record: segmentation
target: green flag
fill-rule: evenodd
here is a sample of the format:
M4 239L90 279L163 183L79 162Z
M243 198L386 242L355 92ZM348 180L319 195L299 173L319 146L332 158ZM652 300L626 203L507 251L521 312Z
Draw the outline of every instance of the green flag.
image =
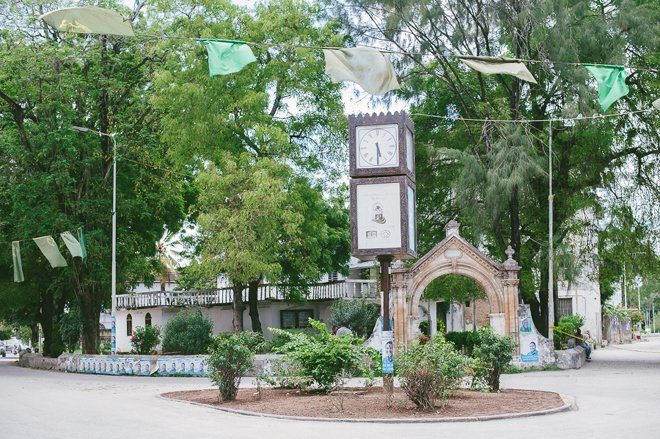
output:
M84 233L84 227L80 227L77 231L78 238L78 242L80 243L82 253L82 257L83 261L86 261L87 257L86 245L86 241Z
M625 82L628 75L625 71L623 66L614 65L610 66L583 64L584 67L594 76L598 83L598 91L599 89L598 99L603 111L607 111L610 106L619 99L629 93L629 89Z
M210 76L223 75L234 73L240 71L248 64L257 60L249 46L244 43L231 41L197 39L195 40L204 43L207 49L209 66Z
M51 265L52 268L62 267L66 267L68 265L66 261L63 257L59 250L55 241L51 236L42 236L44 237L32 238Z
M24 282L24 276L22 268L22 264L20 250L20 241L12 241L12 251L14 274L14 282Z
M82 248L80 244L72 234L68 231L67 231L60 234L61 237L69 251L72 257L78 257L82 258L83 256Z

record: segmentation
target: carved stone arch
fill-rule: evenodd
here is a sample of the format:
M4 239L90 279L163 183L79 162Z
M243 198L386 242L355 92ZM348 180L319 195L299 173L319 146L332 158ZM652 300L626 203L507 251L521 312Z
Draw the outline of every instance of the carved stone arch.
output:
M495 331L503 335L510 335L517 339L518 275L520 268L512 258L513 252L509 247L507 251L508 260L504 263L495 262L459 235L459 223L451 221L446 225L447 237L408 269L396 268L392 270L392 283L394 296L395 338L399 340L398 344L405 344L417 335L419 319L419 302L426 287L436 278L449 274L459 274L473 279L483 287L491 307L491 325Z

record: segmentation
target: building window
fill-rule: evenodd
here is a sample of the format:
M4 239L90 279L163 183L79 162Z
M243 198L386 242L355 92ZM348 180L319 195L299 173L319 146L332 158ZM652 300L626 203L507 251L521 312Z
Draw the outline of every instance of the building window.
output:
M333 272L328 274L328 281L331 282L335 282L339 281L339 276L341 275L337 272Z
M146 313L145 318L145 327L151 327L152 325L152 318L150 313Z
M313 310L280 310L281 322L281 328L284 329L303 328L310 327L308 318L313 318L314 316Z
M558 317L560 318L564 316L569 316L573 315L572 306L572 298L559 298L558 305Z
M126 323L127 335L130 336L132 335L132 318L131 314L128 314L126 318Z

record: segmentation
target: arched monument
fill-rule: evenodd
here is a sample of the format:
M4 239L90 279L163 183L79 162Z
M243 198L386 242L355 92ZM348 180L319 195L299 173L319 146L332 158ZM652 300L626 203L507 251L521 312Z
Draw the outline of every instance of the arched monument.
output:
M394 337L398 347L406 346L409 342L419 335L419 303L424 290L434 279L447 274L458 274L472 278L483 287L491 307L490 324L495 332L502 335L510 335L514 340L518 341L518 275L521 268L513 258L514 251L509 247L506 252L507 260L503 263L494 261L460 236L460 224L452 219L446 226L446 238L409 268L397 267L391 269L392 283L392 303L394 327Z

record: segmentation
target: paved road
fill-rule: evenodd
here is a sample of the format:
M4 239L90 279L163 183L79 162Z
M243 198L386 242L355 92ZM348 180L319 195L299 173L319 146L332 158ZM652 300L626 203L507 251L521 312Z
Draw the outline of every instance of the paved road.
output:
M470 423L418 424L410 425L349 424L290 421L232 415L206 408L157 398L157 394L167 391L210 387L206 379L186 378L114 377L56 373L19 368L10 360L0 360L0 412L2 419L0 438L147 438L151 439L244 438L316 438L439 438L454 434L461 438L489 438L589 438L660 437L660 336L648 342L599 350L593 352L593 361L580 370L530 373L504 376L503 387L550 390L575 396L579 407L578 411L538 417Z

